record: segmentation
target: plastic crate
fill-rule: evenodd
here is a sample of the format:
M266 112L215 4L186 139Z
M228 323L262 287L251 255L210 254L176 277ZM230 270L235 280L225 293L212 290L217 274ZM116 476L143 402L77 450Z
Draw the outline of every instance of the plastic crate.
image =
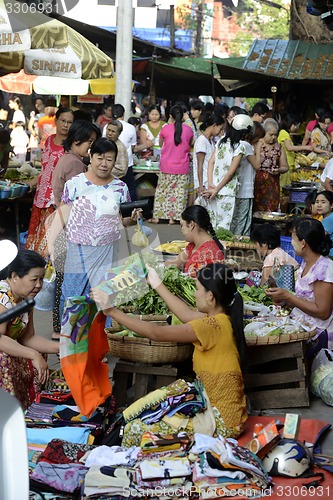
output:
M307 196L313 191L295 191L291 190L290 193L290 202L293 203L304 203Z
M295 259L299 264L301 263L303 259L295 254L295 252L291 242L292 238L290 237L285 236L281 236L280 239L280 247L287 253Z

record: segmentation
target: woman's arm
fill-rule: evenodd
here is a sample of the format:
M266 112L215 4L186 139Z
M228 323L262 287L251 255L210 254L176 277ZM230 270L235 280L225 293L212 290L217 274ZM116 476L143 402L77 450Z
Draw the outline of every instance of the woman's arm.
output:
M184 323L186 323L192 320L200 318L204 316L204 314L192 309L181 299L170 292L162 282L156 271L148 266L147 267L149 272L148 277L148 282L152 288L156 290L156 291L165 302L170 310ZM91 296L107 316L109 315L108 308L110 308L110 301L109 297L105 292L98 289L93 289L91 295Z
M211 193L210 194L209 198L212 199L216 196L223 187L230 182L234 175L238 167L243 156L243 154L241 153L234 157L233 157L232 161L227 173L226 174L223 178L221 182L214 188L207 191Z
M197 171L199 186L197 190L199 196L203 191L204 190L203 181L203 165L205 160L206 154L207 153L201 152L197 152L196 155L197 161L197 165L198 173Z
M268 279L268 278L272 273L272 266L268 266L270 267L263 267L262 272L262 276L260 286L263 287L266 282Z
M212 188L214 187L213 182L213 174L215 159L216 152L216 148L215 148L213 153L210 158L208 164L207 176L208 188Z
M327 190L333 192L332 181L329 177L326 177L324 183L323 183L325 190Z
M195 342L197 338L192 327L187 324L171 326L155 326L150 322L140 320L128 315L122 311L115 308L111 308L104 312L111 317L127 328L144 337L152 340L164 342L168 341L173 342L181 342L190 343Z
M285 151L282 147L281 150L281 152L279 160L279 168L278 173L281 174L286 172L290 169L289 168Z
M54 255L54 247L55 241L58 236L65 227L67 223L70 213L72 206L67 204L61 203L61 205L57 208L48 236L47 246L45 250L45 254L50 256L53 261Z
M290 307L296 307L308 315L324 320L328 319L332 313L333 291L333 283L328 283L321 281L316 281L314 284L314 295L315 299L313 302L301 298L291 293L284 289L276 288L267 289L266 294L272 298L273 302L285 302Z
M33 332L32 314L30 315L29 321L23 336L17 341L5 335L6 329L6 324L0 325L0 330L1 334L0 341L0 351L12 356L31 360L32 364L37 371L41 383L45 383L48 377L49 372L47 363L40 353L32 346L22 344L22 340L26 334L29 338ZM57 353L60 346L54 345L51 352ZM0 313L7 311L5 307L1 305L0 308Z
M188 259L188 256L186 252L184 251L183 250L180 254L175 257L172 258L167 260L164 262L164 266L170 266L174 265L175 266L179 269L183 269Z
M297 146L298 145L293 145L291 140L287 139L286 138L283 142L284 146L286 150L292 152L305 151L309 151L309 152L313 151L313 146L309 145L302 145L304 144Z
M246 157L247 159L250 164L256 171L260 169L260 158L259 160L256 154L253 155L249 155Z
M308 129L305 129L305 133L302 143L302 145L307 145L310 139L311 133Z

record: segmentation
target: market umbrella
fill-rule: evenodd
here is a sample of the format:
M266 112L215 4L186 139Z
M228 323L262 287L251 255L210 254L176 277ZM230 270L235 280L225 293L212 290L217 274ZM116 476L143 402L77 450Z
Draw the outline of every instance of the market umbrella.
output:
M57 20L53 20L30 29L17 32L9 31L11 27L6 20L5 13L0 7L0 41L6 40L6 44L0 43L0 70L2 74L17 72L24 68L26 73L44 76L60 76L66 78L88 79L113 77L113 60L76 31ZM2 26L2 19L5 19Z
M56 48L60 49L68 46L68 30L66 25L37 12L31 13L25 13L21 11L22 4L8 0L5 7L3 0L0 0L0 71L4 73L21 69L20 63L22 51L40 48Z

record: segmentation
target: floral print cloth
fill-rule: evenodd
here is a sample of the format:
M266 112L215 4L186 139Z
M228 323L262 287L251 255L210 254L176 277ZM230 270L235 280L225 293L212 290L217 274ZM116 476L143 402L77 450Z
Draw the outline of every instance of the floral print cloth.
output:
M279 166L279 162L282 150L282 146L278 142L271 146L263 143L260 153L260 159L261 167L256 173L254 188L254 211L277 211L278 209L280 198L280 175L278 174Z
M209 200L206 207L209 213L212 224L215 230L221 228L230 229L235 205L235 198L239 184L237 172L232 179L226 184L212 200ZM244 155L246 152L244 145L240 143L233 148L229 140L226 142L219 141L216 147L215 154L215 160L213 170L213 185L216 186L221 182L227 173L231 165L233 158L240 154Z
M189 174L168 174L161 171L159 174L158 184L156 189L154 201L153 217L161 219L171 219L179 221L182 213L185 209L187 205L187 200L189 180Z

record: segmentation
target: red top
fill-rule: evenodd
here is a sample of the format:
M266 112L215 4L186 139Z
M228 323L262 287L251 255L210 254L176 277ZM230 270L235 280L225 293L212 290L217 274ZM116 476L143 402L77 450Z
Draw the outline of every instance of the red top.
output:
M55 145L54 140L55 134L50 136L46 139L41 160L42 166L41 173L38 179L37 187L34 201L34 205L39 208L46 208L55 203L52 188L52 178L53 172L60 158L64 153L64 149L62 145Z
M185 250L188 257L187 261L184 268L184 272L186 272L195 278L197 271L206 265L212 263L220 263L224 261L224 255L222 251L214 240L209 240L201 245L195 250L195 244L192 242L187 245Z

